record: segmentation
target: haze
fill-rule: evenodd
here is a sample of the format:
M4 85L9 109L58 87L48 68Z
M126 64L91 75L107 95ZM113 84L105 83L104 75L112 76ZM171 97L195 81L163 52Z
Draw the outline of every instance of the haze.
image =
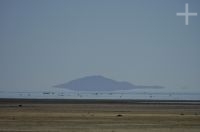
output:
M149 85L160 85L165 87L166 92L176 91L195 92L200 92L200 61L199 57L200 41L200 7L200 0L176 0L172 1L162 0L85 0L42 0L38 1L32 0L0 0L0 91L23 91L52 90L54 85L60 84L81 77L93 75L101 75L119 81L127 81L134 84ZM185 2L189 3L189 11L198 13L198 17L189 17L189 26L185 26L184 17L177 17L176 12L185 12Z

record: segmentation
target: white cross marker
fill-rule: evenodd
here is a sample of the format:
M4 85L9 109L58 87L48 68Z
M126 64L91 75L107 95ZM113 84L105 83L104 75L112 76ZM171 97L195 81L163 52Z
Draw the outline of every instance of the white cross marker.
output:
M186 3L185 6L185 11L186 9L185 13L178 13L175 15L180 16L185 16L185 25L188 25L189 23L189 16L197 16L197 13L189 13L188 3Z

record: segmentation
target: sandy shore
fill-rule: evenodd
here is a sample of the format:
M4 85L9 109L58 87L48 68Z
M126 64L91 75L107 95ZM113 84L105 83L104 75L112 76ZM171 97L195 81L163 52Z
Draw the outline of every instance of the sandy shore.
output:
M200 105L197 103L192 104L188 103L179 103L181 104L173 103L164 103L160 102L154 103L134 103L116 102L114 103L110 102L94 103L96 102L89 103L85 102L80 103L76 102L75 103L71 102L70 103L64 102L54 102L50 101L47 103L38 101L20 101L0 100L0 132L180 132L200 132Z

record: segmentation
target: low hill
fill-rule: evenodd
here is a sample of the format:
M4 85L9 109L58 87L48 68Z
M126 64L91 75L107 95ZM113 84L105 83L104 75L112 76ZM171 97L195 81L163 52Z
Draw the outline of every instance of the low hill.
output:
M129 90L139 88L154 88L158 89L159 88L164 88L161 86L150 86L138 85L134 85L128 82L124 82L112 80L113 79L106 78L102 76L89 76L81 78L74 80L73 80L67 83L57 85L53 86L59 88L64 88L77 91L107 91L124 90Z

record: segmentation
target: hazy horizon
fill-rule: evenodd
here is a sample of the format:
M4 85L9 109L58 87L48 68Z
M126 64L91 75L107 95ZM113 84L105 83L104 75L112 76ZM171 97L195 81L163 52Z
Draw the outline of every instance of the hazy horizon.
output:
M172 1L164 0L86 0L42 0L38 1L30 0L0 0L0 7L0 75L0 91L8 92L13 91L17 92L30 91L53 91L57 90L53 86L86 76L99 75L119 81L126 81L133 84L149 86L153 85L164 86L165 88L159 91L168 93L173 92L200 93L200 61L199 57L200 41L200 0L176 0ZM189 3L189 12L197 12L198 16L189 17L189 25L185 26L185 17L176 16L176 12L185 12L185 4Z

